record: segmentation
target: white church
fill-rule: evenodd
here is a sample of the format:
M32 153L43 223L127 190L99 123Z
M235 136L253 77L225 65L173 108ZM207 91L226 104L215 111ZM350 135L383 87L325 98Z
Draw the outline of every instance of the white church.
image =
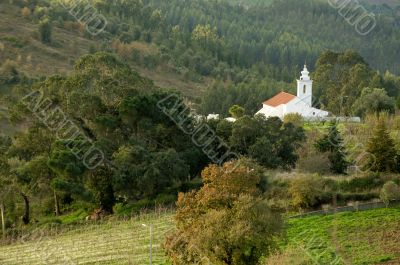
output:
M284 116L290 113L298 113L306 119L322 119L328 116L330 114L328 112L312 107L312 90L313 82L310 78L306 65L301 73L300 80L297 80L297 96L285 92L281 92L275 96L268 100L264 102L261 110L255 114L262 114L267 117L278 117L282 119L284 118Z

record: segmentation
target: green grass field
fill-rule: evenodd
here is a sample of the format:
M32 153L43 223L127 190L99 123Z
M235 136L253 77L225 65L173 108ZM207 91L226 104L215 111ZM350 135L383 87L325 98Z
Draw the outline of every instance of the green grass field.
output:
M283 253L277 254L271 258L269 264L339 264L363 265L370 264L400 264L400 208L389 208L353 213L342 213L334 215L293 219L288 222L288 240L282 245Z
M98 223L92 223L76 225L59 225L57 229L51 226L34 232L29 236L29 240L22 239L16 244L0 246L0 264L11 265L28 264L32 265L43 264L149 264L149 249L150 237L149 228L141 224L154 225L153 264L167 264L162 245L165 233L174 228L172 214L166 212L160 214L144 215L125 221L112 219ZM282 252L274 255L267 260L266 264L286 265L315 264L350 264L354 265L379 264L400 264L400 208L389 208L353 213L343 213L334 215L292 219L288 221L287 240L283 241L281 246Z

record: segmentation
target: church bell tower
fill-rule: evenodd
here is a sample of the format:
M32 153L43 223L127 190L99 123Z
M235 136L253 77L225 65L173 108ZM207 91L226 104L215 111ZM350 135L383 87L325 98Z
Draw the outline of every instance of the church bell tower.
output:
M299 80L297 80L297 97L299 98L305 103L309 106L312 107L312 89L313 81L310 79L309 72L306 65L304 65L304 68L302 72Z

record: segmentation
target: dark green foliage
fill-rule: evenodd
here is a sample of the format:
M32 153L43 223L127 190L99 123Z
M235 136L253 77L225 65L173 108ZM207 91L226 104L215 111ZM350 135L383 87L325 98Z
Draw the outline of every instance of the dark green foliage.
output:
M151 153L139 146L131 146L127 147L122 147L119 151L114 154L114 159L117 169L114 174L114 185L118 195L126 198L130 201L146 198L153 198L158 194L167 192L175 185L179 185L184 182L189 174L189 167L184 160L180 159L178 154L175 150L171 149L163 151Z
M324 52L319 58L316 65L316 70L313 76L315 83L315 94L319 101L318 103L325 106L327 110L331 111L336 115L349 115L351 112L351 107L356 99L360 95L363 88L368 86L372 76L372 71L362 57L353 51L350 50L343 53L336 53L329 51Z
M113 180L112 169L107 165L103 165L105 166L100 166L95 169L91 171L86 175L87 179L87 185L89 189L93 193L95 202L100 208L108 213L113 213L113 207L116 201L114 192L113 183L112 178Z
M289 123L285 124L278 118L271 118L267 119L263 116L251 117L245 116L230 124L226 120L210 121L209 123L210 127L215 129L217 135L223 139L236 154L250 157L254 159L263 166L269 168L280 168L289 169L294 167L298 158L296 150L305 138L304 130Z
M242 117L245 113L245 109L242 107L238 105L236 105L232 106L229 110L229 112L233 118L238 119Z
M50 155L48 163L49 167L60 176L67 177L76 177L82 175L86 169L82 162L79 160L73 152L78 150L70 149L69 146L79 146L85 143L83 139L77 139L72 141L74 142L68 141L59 141L55 142Z
M324 153L329 152L328 159L329 157L331 172L338 174L345 174L347 170L349 164L346 159L347 153L346 155L345 147L343 143L343 140L337 128L337 123L332 123L328 129L328 133L322 138L318 140L315 144L316 149L320 152Z

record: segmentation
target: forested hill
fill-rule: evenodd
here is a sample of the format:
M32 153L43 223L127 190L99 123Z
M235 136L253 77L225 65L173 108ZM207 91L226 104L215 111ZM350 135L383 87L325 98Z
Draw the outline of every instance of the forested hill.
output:
M95 49L115 52L127 62L139 63L150 70L161 66L186 76L192 80L198 80L197 75L241 82L250 76L266 77L291 82L298 73L299 69L306 59L312 68L321 52L328 50L341 51L351 48L360 53L372 67L382 72L389 71L399 73L400 49L400 16L396 7L385 5L393 12L377 15L377 26L368 36L361 36L340 15L337 10L324 1L318 0L280 0L268 1L263 5L251 5L259 1L252 0L220 0L216 1L200 0L128 0L117 0L112 2L103 0L80 1L83 5L88 1L107 18L108 24L105 33L93 39L98 43ZM78 31L85 38L94 38L79 28L79 24L58 1L38 0L14 0L13 4L30 10L24 10L24 23L32 23L38 25L48 18L54 27L69 31ZM53 45L49 44L53 50L57 50L57 40L54 36ZM13 39L14 43L28 45L23 40ZM247 6L237 5L238 2L247 3ZM151 47L144 49L139 48L147 45ZM144 43L141 47L137 42ZM375 3L369 0L370 5Z
M292 79L298 68L306 59L313 64L319 54L325 49L340 50L352 48L358 51L373 67L383 71L388 70L397 71L400 54L400 36L399 25L395 23L400 18L385 16L377 16L377 27L367 36L358 35L354 27L348 24L339 14L337 10L333 8L326 2L310 0L304 1L289 0L281 1L275 1L270 5L263 6L231 7L220 2L210 1L187 1L173 0L169 1L153 0L151 4L162 10L168 25L179 25L184 43L188 43L193 30L198 24L202 25L211 24L211 28L216 28L217 35L221 40L223 53L218 56L221 60L244 67L249 67L254 64L261 63L268 65L276 78L281 79Z

